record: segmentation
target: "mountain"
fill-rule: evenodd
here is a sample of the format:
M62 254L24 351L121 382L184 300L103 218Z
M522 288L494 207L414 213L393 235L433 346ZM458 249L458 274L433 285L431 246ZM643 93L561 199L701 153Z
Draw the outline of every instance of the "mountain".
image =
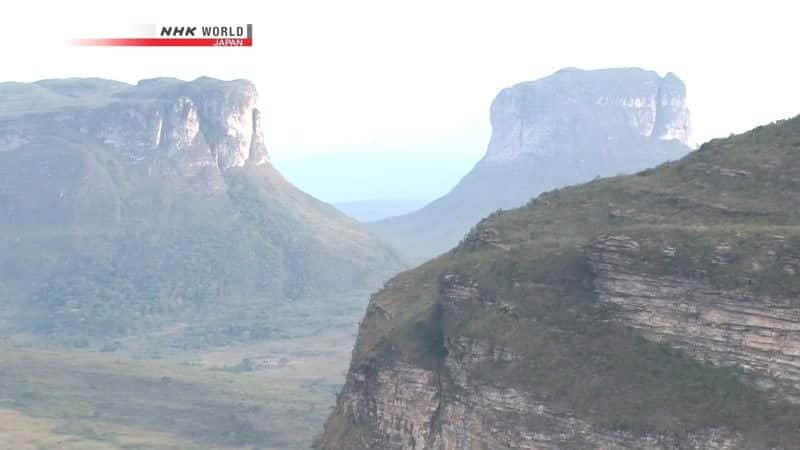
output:
M546 192L519 209L494 213L476 225L458 247L417 268L396 276L372 297L360 329L347 380L319 443L320 448L381 449L629 448L646 449L793 449L800 438L800 116L728 138L713 140L682 159L632 175L620 176Z
M670 73L663 77L654 72L633 68L584 71L577 69L564 69L539 80L521 83L501 91L491 105L492 135L485 155L475 166L450 192L414 213L377 222L370 226L373 231L420 261L449 249L459 241L475 222L496 210L518 207L540 193L555 188L588 181L598 177L630 173L681 157L690 150L687 146L690 129L685 86L678 77Z
M190 82L161 77L133 85L100 79L72 79L0 84L0 311L0 334L46 336L83 342L165 328L253 337L270 332L259 327L262 316L269 315L271 305L376 285L402 265L394 253L353 220L292 186L272 165L266 148L255 86L246 80L222 81L204 77Z

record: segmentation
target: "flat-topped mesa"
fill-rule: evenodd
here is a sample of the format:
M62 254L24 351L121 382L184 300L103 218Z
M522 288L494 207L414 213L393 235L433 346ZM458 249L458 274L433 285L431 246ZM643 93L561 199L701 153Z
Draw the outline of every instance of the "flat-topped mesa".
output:
M47 80L19 87L7 86L6 89L32 89L46 93L47 103L45 107L7 115L6 120L19 122L20 126L8 128L15 132L14 136L3 138L4 132L0 129L0 142L27 142L41 135L23 116L37 113L40 123L59 124L59 128L70 128L117 151L130 162L159 166L171 161L181 170L215 166L221 171L250 164L263 165L270 161L263 137L261 114L257 107L258 94L254 85L246 80L224 81L203 77L189 82L168 78L142 80L133 86L120 83L109 88L106 84L90 79Z
M682 157L689 152L690 116L686 100L686 87L678 77L670 73L662 77L655 72L637 68L621 68L590 70L567 68L541 79L519 83L500 91L491 105L492 134L485 155L451 191L419 210L405 215L385 219L372 225L373 232L408 252L409 256L420 261L454 247L477 221L494 211L519 207L543 192L604 177L633 173Z
M101 348L108 339L132 335L163 336L180 346L204 336L202 342L242 342L263 337L269 326L257 316L287 302L321 298L374 287L385 277L404 267L394 251L335 209L296 188L269 162L255 86L247 80L222 81L204 77L189 82L171 78L146 79L134 85L95 78L72 78L25 83L0 83L0 231L0 338L18 334L65 343L80 336ZM191 333L160 333L184 321L193 324ZM235 327L238 332L220 334L217 323Z
M671 72L662 78L655 72L631 68L586 71L578 69L564 69L542 79L521 83L502 90L495 99L491 107L492 135L485 158L486 162L502 163L513 160L522 155L563 158L571 153L580 158L590 156L592 148L582 148L581 143L593 144L602 138L611 143L640 138L644 140L675 140L687 146L690 133L690 117L686 101L686 88L682 81ZM619 152L630 151L626 148L618 148Z

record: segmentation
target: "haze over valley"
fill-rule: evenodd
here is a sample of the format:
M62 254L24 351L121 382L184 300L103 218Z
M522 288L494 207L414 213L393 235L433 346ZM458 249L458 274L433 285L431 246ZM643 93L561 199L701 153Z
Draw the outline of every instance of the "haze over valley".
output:
M449 191L480 157L479 146L474 149L469 148L446 152L396 151L385 151L341 153L322 153L310 155L301 155L288 159L275 161L274 164L288 180L310 194L337 207L343 212L362 222L369 222L412 212ZM413 182L409 182L409 174L413 174Z

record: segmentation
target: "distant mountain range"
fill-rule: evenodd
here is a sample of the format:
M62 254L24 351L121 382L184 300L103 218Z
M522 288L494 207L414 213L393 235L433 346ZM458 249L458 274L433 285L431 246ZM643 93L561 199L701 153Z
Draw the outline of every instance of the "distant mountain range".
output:
M136 86L102 79L72 79L0 84L0 335L19 334L81 340L122 336L165 327L183 328L202 335L205 331L255 337L269 331L259 328L258 314L268 314L270 304L377 286L383 278L403 267L395 253L350 218L295 188L274 169L264 142L255 86L244 80L226 82L205 77L189 82L165 78L140 81Z
M686 101L686 90L682 81L672 73L662 77L654 72L636 68L586 70L564 69L540 80L524 82L502 90L491 105L492 135L485 155L450 192L417 211L371 224L370 228L380 236L402 249L413 259L420 261L449 249L459 241L479 219L496 210L518 207L542 192L564 186L588 181L594 178L633 172L681 157L689 151L690 116Z
M369 200L333 203L333 206L347 215L361 222L370 222L401 215L412 212L424 206L427 202L419 200L403 200L381 199Z

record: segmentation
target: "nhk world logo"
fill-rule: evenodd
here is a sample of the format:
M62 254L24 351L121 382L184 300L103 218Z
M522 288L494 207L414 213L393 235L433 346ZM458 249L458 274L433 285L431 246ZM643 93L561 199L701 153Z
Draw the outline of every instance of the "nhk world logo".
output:
M252 24L215 25L195 24L173 24L159 25L152 24L146 25L123 26L116 29L109 29L90 31L82 30L83 37L70 40L70 45L81 46L109 46L138 47L252 47L253 42L252 29Z

